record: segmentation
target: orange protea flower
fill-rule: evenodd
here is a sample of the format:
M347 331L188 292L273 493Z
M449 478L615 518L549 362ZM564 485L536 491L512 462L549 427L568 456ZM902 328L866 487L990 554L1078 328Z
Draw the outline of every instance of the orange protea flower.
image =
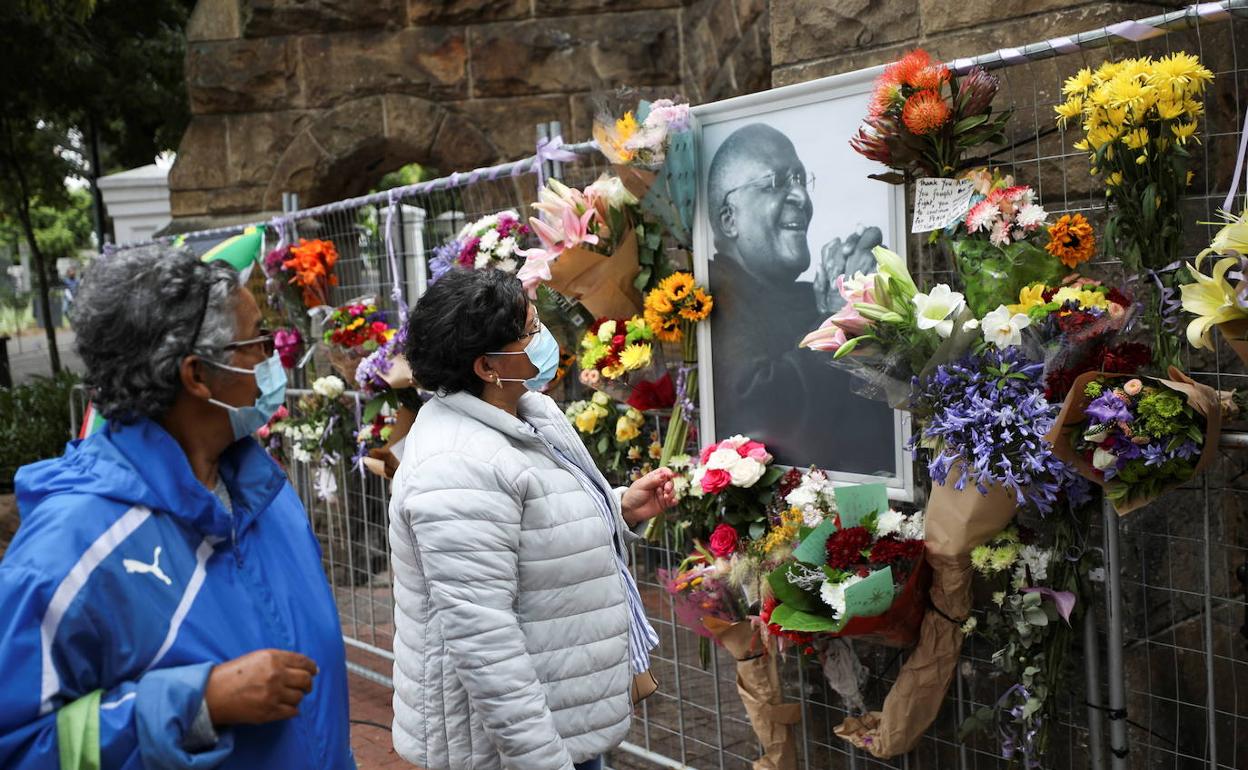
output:
M1048 252L1059 259L1067 268L1072 268L1091 259L1095 251L1096 241L1092 226L1081 213L1062 215L1048 230L1050 240L1046 247Z
M931 65L931 57L924 49L918 48L907 53L899 60L887 66L880 79L884 82L889 82L903 85L916 86L914 81L920 72Z
M881 76L873 93L868 109L869 117L878 117L888 114L895 108L905 103L901 84L884 81Z
M925 89L939 92L944 83L950 79L950 73L947 67L938 64L928 66L919 71L911 80L909 84L917 89Z
M951 113L949 105L936 91L927 90L917 92L908 98L903 108L902 119L908 129L916 135L924 135L938 130L949 120Z
M697 322L701 321L708 317L713 307L713 299L701 287L697 287L693 291L688 302L684 304L679 313L680 317L688 321Z

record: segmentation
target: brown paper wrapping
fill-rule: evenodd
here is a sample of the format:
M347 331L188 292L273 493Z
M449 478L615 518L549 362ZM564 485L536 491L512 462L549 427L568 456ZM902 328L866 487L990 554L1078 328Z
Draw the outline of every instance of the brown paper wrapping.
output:
M630 230L611 255L603 255L582 247L565 250L550 265L552 278L547 285L569 299L581 302L596 318L630 318L642 308L642 298L633 283L639 272L638 249L636 233Z
M629 192L640 201L645 198L657 178L657 172L624 164L613 164L612 171L621 181Z
M1194 470L1194 476L1204 470L1214 457L1220 436L1223 412L1232 417L1235 412L1229 393L1221 393L1210 387L1194 381L1172 366L1169 371L1170 379L1137 377L1162 385L1183 395L1189 405L1205 417L1206 425L1201 454ZM1097 378L1129 380L1137 376L1089 372L1076 378L1052 428L1045 438L1053 447L1053 454L1071 465L1084 477L1103 486L1104 482L1100 473L1073 448L1071 437L1084 418L1084 410L1091 399L1084 392L1086 385ZM1150 497L1141 496L1112 503L1119 515L1124 515L1149 503L1160 495L1186 482L1176 481L1161 488L1157 495Z
M797 770L797 748L792 726L801 721L801 703L784 703L776 656L768 650L751 621L728 622L718 618L706 617L702 623L737 660L737 688L756 735L763 748L763 755L753 763L753 770Z
M1248 319L1217 324L1217 328L1228 345L1244 364L1248 366Z
M910 752L937 716L955 672L963 640L960 624L970 611L972 571L969 553L1005 528L1014 516L1016 505L1015 495L1004 487L992 486L988 495L981 495L970 480L961 492L954 487L963 470L956 462L944 485L934 485L925 514L927 560L932 569L930 608L924 615L917 644L902 667L880 711L846 719L834 732L840 737L882 759Z

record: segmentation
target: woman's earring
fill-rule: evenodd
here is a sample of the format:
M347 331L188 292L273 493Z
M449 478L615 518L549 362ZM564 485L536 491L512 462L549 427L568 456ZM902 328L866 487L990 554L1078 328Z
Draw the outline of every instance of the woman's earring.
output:
M494 378L494 384L500 388L501 389L502 389L501 378L496 374Z

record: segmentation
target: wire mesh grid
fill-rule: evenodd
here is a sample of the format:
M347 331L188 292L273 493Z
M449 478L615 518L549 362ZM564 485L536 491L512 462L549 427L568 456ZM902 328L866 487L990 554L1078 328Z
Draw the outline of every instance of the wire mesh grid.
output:
M1053 726L1046 767L1099 767L1102 745L1094 737L1117 716L1125 716L1127 753L1115 766L1138 768L1248 768L1248 652L1239 628L1248 610L1236 569L1248 562L1247 453L1226 451L1199 481L1122 520L1120 541L1124 639L1117 653L1105 643L1106 609L1099 597L1089 622L1095 636L1092 660L1073 642L1068 690L1059 695L1061 719ZM1014 110L1012 142L987 160L1036 188L1050 215L1079 211L1103 225L1106 204L1099 181L1089 175L1086 155L1070 148L1076 137L1053 124L1053 108L1061 99L1061 82L1079 68L1113 58L1182 50L1196 53L1217 76L1206 100L1192 192L1185 201L1187 222L1211 222L1228 188L1248 77L1240 62L1246 21L1237 16L1228 21L1201 23L1140 43L1126 43L1002 68L1000 101ZM683 556L667 541L636 547L634 562L644 601L661 641L652 659L661 690L641 705L626 745L609 759L613 767L751 768L760 750L735 687L735 663L718 647L703 661L697 635L677 624L673 607L657 581L656 569L674 567ZM291 236L332 239L340 254L334 303L369 295L394 311L390 293L396 282L409 304L424 288L428 256L470 220L508 208L523 212L538 185L532 173L403 197L393 212L394 260L386 252L387 205L373 202L312 217L293 214ZM311 469L295 464L290 473L323 545L325 566L338 602L352 670L388 685L394 629L388 567L386 483L342 463L336 470L339 493L328 501L318 498ZM802 702L798 764L803 768L1005 768L993 735L958 741L957 726L973 709L994 703L1009 684L992 676L991 649L970 641L940 716L913 753L889 762L875 759L837 739L832 730L847 714L816 666L790 654L782 663L787 697ZM1220 351L1198 355L1187 351L1189 372L1223 389L1248 386L1243 365ZM868 703L879 706L901 662L898 651L859 644L856 649L873 675L864 692ZM950 267L938 252L915 242L909 251L917 279L927 283L951 279ZM1126 680L1125 715L1104 714L1107 667L1118 655ZM600 160L586 156L555 171L571 184L585 185L605 169ZM1184 252L1189 257L1209 242L1214 228L1191 226ZM1107 530L1095 523L1084 547L1092 548L1119 535L1117 523ZM1114 264L1100 261L1095 272L1113 281Z

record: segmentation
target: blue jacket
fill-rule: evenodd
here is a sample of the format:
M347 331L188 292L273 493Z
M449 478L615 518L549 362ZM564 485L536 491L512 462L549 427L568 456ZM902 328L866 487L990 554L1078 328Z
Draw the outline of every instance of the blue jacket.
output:
M0 567L0 767L15 770L57 769L67 742L78 741L57 717L85 711L65 708L88 696L92 721L98 716L98 749L102 768L328 768L355 768L350 746L344 645L334 600L322 569L320 551L303 506L280 469L250 437L231 446L220 459L220 474L233 498L233 515L195 478L180 445L156 422L143 421L127 426L115 424L85 440L70 443L63 457L23 467L15 477L22 524ZM320 670L296 718L257 726L219 728L216 746L192 753L182 743L202 704L204 686L211 666L265 647L292 650L312 658Z

